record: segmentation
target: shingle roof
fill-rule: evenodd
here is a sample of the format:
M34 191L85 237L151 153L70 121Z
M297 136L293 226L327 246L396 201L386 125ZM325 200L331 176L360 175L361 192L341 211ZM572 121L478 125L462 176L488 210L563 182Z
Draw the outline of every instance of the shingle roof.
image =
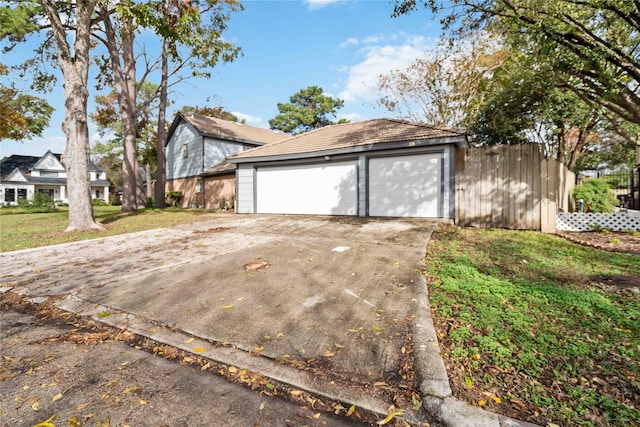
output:
M255 127L225 120L199 115L190 115L179 113L179 116L192 125L203 135L217 138L228 139L239 141L257 143L255 145L272 143L283 139L290 138L290 135L277 132L267 129Z
M459 130L393 119L375 119L365 121L328 126L287 139L260 147L254 148L229 157L230 161L240 159L310 153L387 143L442 139L451 138L464 138L466 134Z
M220 175L225 174L234 173L236 168L234 164L229 163L229 162L225 160L204 171L201 175L204 176Z
M16 155L12 155L0 161L0 180L4 181L7 176L13 172L16 167L25 175L27 175L30 169L41 157L32 156Z

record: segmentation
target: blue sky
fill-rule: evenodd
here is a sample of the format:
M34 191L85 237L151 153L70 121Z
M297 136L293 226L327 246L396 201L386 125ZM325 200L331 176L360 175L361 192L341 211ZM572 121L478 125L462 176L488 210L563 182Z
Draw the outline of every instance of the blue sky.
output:
M268 120L278 114L277 103L286 102L293 93L312 85L319 85L330 95L345 100L345 105L337 115L355 121L390 115L376 105L377 93L375 89L376 78L379 74L407 66L434 46L440 33L439 22L423 9L408 16L392 18L393 2L386 0L314 0L282 1L254 0L242 2L246 10L232 14L224 37L242 48L244 54L233 63L217 65L210 80L190 80L173 88L170 115L185 105L214 106L220 105L244 119L251 125L268 128ZM4 140L0 144L0 157L12 154L41 155L50 149L55 152L64 152L65 139L60 127L63 116L63 102L62 91L60 87L46 97L56 109L50 125L42 138L20 143ZM92 143L99 139L95 126L90 126ZM9 63L18 56L12 58L3 58L2 62ZM30 52L26 48L21 50L27 56ZM153 45L153 40L147 40L149 46ZM145 41L144 33L139 39Z

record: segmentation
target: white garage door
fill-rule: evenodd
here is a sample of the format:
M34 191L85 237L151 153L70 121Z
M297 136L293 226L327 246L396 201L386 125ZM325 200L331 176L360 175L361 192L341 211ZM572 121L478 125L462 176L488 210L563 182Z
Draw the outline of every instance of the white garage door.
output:
M258 213L311 214L336 215L357 215L357 162L353 162L326 163L319 165L290 166L282 167L258 168L256 191Z
M438 217L438 209L440 198L440 166L441 156L437 154L416 155L378 158L370 158L369 163L369 216L424 217Z

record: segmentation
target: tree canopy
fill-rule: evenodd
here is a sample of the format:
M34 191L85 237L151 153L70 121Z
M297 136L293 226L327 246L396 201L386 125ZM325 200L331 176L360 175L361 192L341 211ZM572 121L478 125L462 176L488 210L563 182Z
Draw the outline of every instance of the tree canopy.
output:
M405 14L417 10L418 2L435 12L450 11L440 22L454 37L479 28L488 28L502 36L507 44L516 50L536 59L538 64L549 64L558 76L562 76L562 84L587 103L601 105L623 120L640 126L640 8L637 1L619 0L548 0L530 1L508 0L454 0L450 1L428 0L396 0L395 15Z
M33 138L42 135L43 130L49 125L51 115L54 110L44 99L29 94L21 93L12 86L6 86L0 83L0 139L24 140ZM0 63L0 76L8 74L8 68L4 65Z
M348 122L344 119L335 122L330 119L331 116L335 117L337 110L344 106L344 101L325 95L323 89L318 86L310 86L305 89L302 89L291 96L289 103L278 103L277 107L279 111L278 115L269 121L270 128L295 135L328 125Z

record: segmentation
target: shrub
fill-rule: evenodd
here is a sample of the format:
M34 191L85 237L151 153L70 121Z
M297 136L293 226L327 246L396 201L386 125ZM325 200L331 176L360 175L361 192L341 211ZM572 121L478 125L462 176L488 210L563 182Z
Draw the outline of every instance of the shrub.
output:
M170 191L166 193L166 197L171 201L171 205L174 206L178 205L184 194L180 191Z
M585 212L612 212L614 207L618 205L618 201L611 191L611 188L608 183L601 179L590 179L585 181L581 184L576 186L573 191L573 197L576 202L581 199L584 201L584 208Z
M29 212L40 213L55 212L57 209L52 198L48 194L40 192L35 192L32 200L28 200L21 198L18 202L19 206L24 209L31 211Z
M146 208L154 208L155 206L155 198L153 197L149 197L147 200L146 204Z
M104 199L100 198L93 198L92 201L92 205L95 206L106 206L107 204L107 203Z

